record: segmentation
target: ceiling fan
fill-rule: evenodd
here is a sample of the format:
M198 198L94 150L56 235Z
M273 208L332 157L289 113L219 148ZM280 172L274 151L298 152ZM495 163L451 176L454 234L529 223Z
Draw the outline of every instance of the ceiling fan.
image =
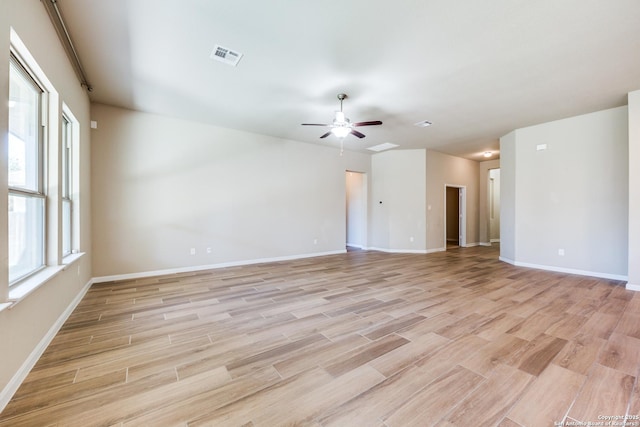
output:
M351 123L351 122L345 115L342 109L343 100L347 98L347 94L341 93L336 96L340 102L340 111L335 111L335 117L331 124L302 123L303 126L319 126L330 127L331 129L319 138L325 138L331 134L333 134L339 138L342 139L351 134L359 138L364 138L366 135L353 128L363 126L368 126L381 125L382 121L371 121Z

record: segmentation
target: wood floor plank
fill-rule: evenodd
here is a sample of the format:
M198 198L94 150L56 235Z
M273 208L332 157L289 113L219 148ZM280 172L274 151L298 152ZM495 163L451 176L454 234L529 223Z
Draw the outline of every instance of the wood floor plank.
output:
M514 364L514 358L519 356L522 350L526 348L529 342L520 338L507 334L502 334L501 336L487 343L471 354L463 361L460 364L470 370L486 377L488 377L495 368L502 364Z
M569 412L568 417L572 419L585 423L591 422L593 423L598 422L598 415L622 415L626 414L627 409L633 389L635 378L629 375L611 368L595 363L592 367L588 374L586 382L579 393L573 406Z
M283 381L280 381L219 408L213 407L210 413L202 412L190 419L188 423L190 427L211 425L222 426L255 425L252 420L260 414L267 412L282 402L290 402L300 395L310 393L315 389L332 381L333 377L320 368L315 368L290 377Z
M520 358L519 369L532 375L537 376L541 373L563 348L567 344L566 340L550 336L551 335L541 334L533 340L529 342Z
M388 427L413 426L417 427L434 425L450 412L458 404L459 400L463 399L477 387L485 378L462 367L458 366L433 382L416 394L397 410L383 420Z
M178 383L170 391L168 386L145 393L138 400L125 402L125 409L116 411L125 414L123 426L131 426L150 425L157 426L182 424L187 420L194 419L194 414L206 413L229 404L236 400L276 383L280 378L273 367L253 371L252 375L230 380L225 379L225 368L219 368L214 372L220 375L214 376L209 373L199 375L180 381L188 381L195 384L197 388L192 386L186 387ZM145 401L150 399L157 404L152 408L148 408L149 403ZM105 411L101 408L98 412L102 415ZM143 410L144 406L148 407Z
M601 365L616 369L635 377L638 377L640 366L640 339L630 336L622 335L617 333L613 333L610 338L602 349L597 360Z
M127 377L126 369L120 371L111 373L85 381L78 382L67 384L57 387L50 387L50 384L41 384L44 388L41 390L47 390L47 393L39 393L35 396L23 399L17 398L10 402L3 412L3 416L15 416L51 406L55 406L60 405L66 402L72 402L93 394L96 389L107 390L118 384L125 384Z
M313 346L304 352L298 352L298 354L289 356L284 360L277 362L273 365L283 378L287 378L298 373L311 369L320 365L328 360L337 358L355 349L363 346L369 343L369 340L357 334L346 336L334 341L319 341L318 344Z
M570 340L554 359L554 363L561 367L569 369L580 374L585 375L596 360L602 348L608 342L603 339L593 335L582 333Z
M363 365L346 373L327 384L317 388L309 393L300 395L296 398L289 401L287 405L280 405L272 407L273 411L259 413L253 420L254 424L267 426L290 425L294 424L303 425L311 422L324 412L328 412L373 387L386 379L381 374L367 365Z
M441 349L451 341L441 336L434 333L429 333L417 338L405 345L397 348L368 363L386 377L389 377L420 360Z
M388 335L380 339L357 348L345 354L328 361L323 366L329 373L336 377L340 376L387 353L408 343L409 341L397 335Z
M552 426L556 423L562 423L585 380L586 376L552 364L535 380L519 401L508 414L509 419L522 425L541 426Z
M501 365L495 369L490 377L471 392L455 409L445 420L455 425L466 425L472 420L475 425L481 426L495 425L506 415L512 404L518 400L534 377L522 371L507 365Z
M250 426L303 425L315 426L470 425L533 426L560 420L568 410L569 420L593 420L595 415L640 410L640 328L640 296L625 289L622 282L516 267L499 261L497 247L458 248L435 254L393 254L371 251L350 251L344 254L93 284L0 416L0 426L132 426L241 425Z
M384 417L393 412L435 379L431 374L413 365L409 365L408 367L392 375L375 386L322 415L318 420L322 425L328 426L374 425L381 422Z
M460 318L447 313L441 313L429 318L427 321L415 323L396 332L397 334L411 340L413 340L430 333L452 325L458 322Z

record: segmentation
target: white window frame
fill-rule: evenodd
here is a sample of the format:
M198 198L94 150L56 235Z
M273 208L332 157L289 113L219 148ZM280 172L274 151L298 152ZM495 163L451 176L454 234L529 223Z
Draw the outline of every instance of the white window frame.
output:
M14 29L10 27L10 51L29 72L44 90L42 121L45 127L43 131L43 162L42 189L46 196L46 203L44 223L47 228L44 237L45 256L43 269L9 286L6 275L4 280L0 280L0 311L17 303L81 258L84 254L78 251L79 247L78 201L79 181L78 155L80 136L78 122L65 105L61 103L58 93ZM72 226L72 254L62 258L61 223L62 205L61 178L60 138L61 136L62 114L64 110L74 124L72 156L72 199L74 203Z
M36 163L35 167L37 176L35 184L35 188L25 188L8 186L9 197L22 198L29 200L37 200L41 201L41 207L42 211L40 212L41 224L37 224L41 227L42 238L38 250L39 251L40 265L11 279L9 283L9 287L14 286L30 276L35 274L46 266L46 248L47 242L46 209L45 177L46 173L45 164L45 145L47 106L47 92L39 80L27 65L23 62L18 54L12 50L10 58L10 62L17 72L21 74L23 78L33 84L33 88L39 93L37 110L38 116L36 120L38 127L36 147Z
M62 254L63 258L69 255L73 252L73 222L74 222L72 193L73 183L73 141L74 123L64 107L61 119L61 135L62 135L60 147L62 168L61 197L62 208L61 212L62 222L61 228Z

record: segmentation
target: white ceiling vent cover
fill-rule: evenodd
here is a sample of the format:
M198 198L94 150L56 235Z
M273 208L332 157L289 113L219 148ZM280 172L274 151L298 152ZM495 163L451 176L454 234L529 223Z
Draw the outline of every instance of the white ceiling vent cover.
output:
M387 142L375 146L369 147L367 149L375 152L379 152L391 149L400 146L398 145L393 143Z
M222 46L216 45L213 50L210 56L211 59L214 59L227 64L235 67L243 56L243 54Z

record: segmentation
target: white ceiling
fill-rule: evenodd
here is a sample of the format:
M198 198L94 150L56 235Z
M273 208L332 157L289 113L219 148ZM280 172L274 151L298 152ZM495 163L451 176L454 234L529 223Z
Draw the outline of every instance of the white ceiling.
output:
M640 1L636 0L325 0L321 1L289 0L57 0L93 89L92 101L143 111L172 116L299 141L338 145L334 136L319 140L324 128L299 126L302 122L329 123L339 105L336 94L348 93L343 110L352 121L382 120L383 126L358 128L368 136L361 140L352 136L345 138L345 149L358 150L389 141L403 148L428 148L480 161L482 151L499 149L499 138L513 129L626 104L626 93L640 88ZM245 55L236 68L208 58L217 43ZM412 124L426 119L434 123L430 128L418 128Z

